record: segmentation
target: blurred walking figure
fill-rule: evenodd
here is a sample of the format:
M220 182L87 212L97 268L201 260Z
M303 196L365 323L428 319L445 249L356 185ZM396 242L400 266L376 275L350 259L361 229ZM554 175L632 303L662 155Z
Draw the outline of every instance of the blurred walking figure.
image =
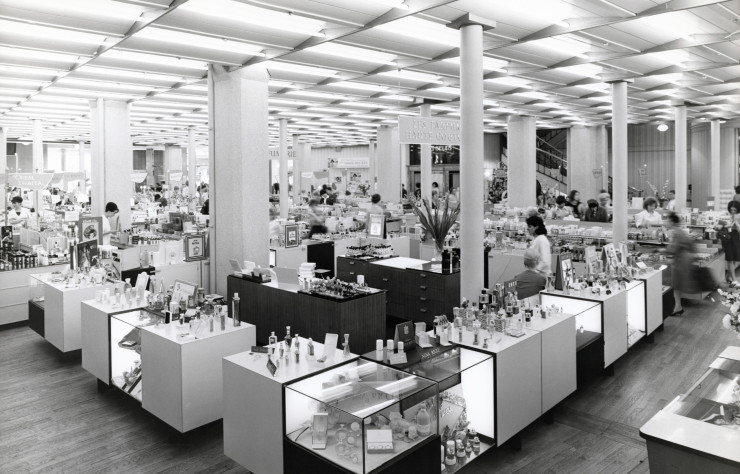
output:
M695 286L691 279L693 274L694 246L693 240L689 237L685 230L680 226L680 219L675 213L671 212L667 215L668 230L672 233L670 238L671 242L665 251L673 257L673 262L671 267L672 275L672 283L675 303L671 316L679 316L683 314L684 310L682 306L681 297L681 292L691 292L695 291Z

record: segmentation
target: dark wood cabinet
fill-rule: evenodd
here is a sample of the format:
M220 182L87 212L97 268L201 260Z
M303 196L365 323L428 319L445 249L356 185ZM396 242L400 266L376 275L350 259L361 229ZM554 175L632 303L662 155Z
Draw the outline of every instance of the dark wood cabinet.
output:
M406 269L405 274L405 318L417 321L424 321L430 325L433 321L434 316L444 314L451 318L453 308L459 304L460 296L460 272L444 274L424 269Z

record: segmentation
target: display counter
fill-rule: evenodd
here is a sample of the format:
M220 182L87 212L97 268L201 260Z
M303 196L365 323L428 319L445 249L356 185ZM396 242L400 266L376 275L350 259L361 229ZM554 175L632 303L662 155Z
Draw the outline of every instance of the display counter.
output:
M389 358L390 351L386 348L379 352L371 351L361 357L434 382L438 385L439 402L437 406L438 430L442 447L447 449L447 441L460 439L471 445L471 450L466 450L463 456L458 457L456 448L452 452L453 456L445 458L445 468L447 473L454 473L475 460L487 450L496 446L495 441L494 373L494 357L488 353L476 351L457 345L443 346L435 343L430 347L424 348L418 347L405 351L407 363L391 364Z
M626 288L614 291L610 294L594 294L590 288L580 291L571 291L567 294L558 290L540 293L541 304L545 306L553 305L563 308L564 312L578 315L576 321L576 327L581 336L579 343L579 350L595 342L599 337L603 338L603 369L610 368L614 362L627 352L628 348L645 336L647 325L645 282L639 279L626 283ZM598 310L594 310L593 305L598 305Z
M98 285L89 283L84 279L79 285L72 282L66 283L61 279L61 275L52 273L31 274L32 278L43 286L44 308L43 331L39 332L45 339L64 353L81 349L81 301L95 299L96 292L108 288L114 293L114 288L118 287L123 292L123 282L113 284L109 283Z
M29 289L29 283L31 275L46 272L64 271L69 267L66 263L64 264L32 267L28 268L0 271L0 326L17 322L27 320L29 316L28 311L28 301L34 296Z
M691 474L701 472L717 474L740 473L740 383L740 347L731 346L724 350L710 366L709 370L684 394L677 397L640 428L640 436L646 440L650 472L657 473Z
M329 276L334 276L334 241L309 241L304 242L297 246L288 248L280 247L271 249L275 254L275 261L271 262L275 267L295 269L297 271L302 263L307 262L316 263L316 269L322 269L331 271Z
M523 328L523 335L516 337L497 332L481 331L476 345L473 331L463 329L461 341L458 334L453 334L455 343L494 356L495 397L492 401L495 413L495 440L497 447L513 438L522 430L576 390L577 380L576 355L576 314L567 312L554 314L549 319L533 318L530 326ZM488 340L484 349L484 339Z
M265 345L272 331L279 336L283 336L286 326L291 326L291 333L322 341L326 333L342 334L350 334L350 345L353 351L360 352L374 348L375 340L385 334L385 292L381 290L373 290L368 294L344 301L334 300L300 292L297 284L279 282L257 283L231 275L227 279L227 290L230 308L234 293L238 293L242 302L240 306L241 319L257 326L257 341Z
M308 357L308 339L299 336L300 357L297 363L294 358L274 360L278 368L274 375L267 368L267 355L249 351L228 356L223 359L223 425L224 453L250 471L256 474L266 474L287 472L284 468L283 438L284 434L285 412L283 392L285 385L326 370L346 361L356 360L358 356L354 354L344 357L338 348L333 358L322 363L317 362L317 358L322 356L324 349L323 343L313 342L315 357Z
M97 377L101 383L109 385L112 378L111 371L111 349L109 336L110 332L110 316L122 313L128 313L146 306L146 299L137 303L135 299L132 306L127 305L124 297L122 303L97 301L94 299L81 302L81 327L85 329L81 331L82 367Z

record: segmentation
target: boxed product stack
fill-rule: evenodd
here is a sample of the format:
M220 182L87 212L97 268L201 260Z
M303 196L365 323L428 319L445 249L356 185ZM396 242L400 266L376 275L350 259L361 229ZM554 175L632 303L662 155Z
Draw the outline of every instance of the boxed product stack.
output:
M312 262L305 262L300 264L298 275L300 279L311 279L315 277L316 263Z

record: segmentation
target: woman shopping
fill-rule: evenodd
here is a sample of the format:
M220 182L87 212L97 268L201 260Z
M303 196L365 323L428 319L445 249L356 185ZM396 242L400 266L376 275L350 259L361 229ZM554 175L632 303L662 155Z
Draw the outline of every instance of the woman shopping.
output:
M728 221L720 221L721 227L719 231L720 238L725 256L726 266L726 281L732 286L740 286L736 280L736 268L740 259L740 202L734 200L729 202L727 207L730 217Z
M671 235L671 242L665 251L674 258L671 267L673 292L674 294L674 306L671 316L679 316L683 314L684 310L682 306L681 297L681 292L692 292L696 291L696 286L692 279L693 275L694 245L692 240L681 226L679 217L675 213L670 212L667 217L668 229Z
M530 249L537 255L537 264L534 266L536 271L546 276L551 273L551 252L550 243L547 237L547 230L541 217L536 215L526 218L529 233L534 236Z

